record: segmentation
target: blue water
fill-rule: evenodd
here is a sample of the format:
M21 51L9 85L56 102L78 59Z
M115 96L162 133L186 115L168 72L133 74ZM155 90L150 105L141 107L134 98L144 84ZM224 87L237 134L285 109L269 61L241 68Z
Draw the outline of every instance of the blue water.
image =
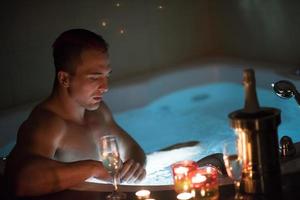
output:
M148 153L150 153L172 144L192 140L200 141L203 151L199 155L199 159L204 156L217 152L222 152L223 141L229 139L234 135L234 131L230 128L228 114L244 106L244 92L242 84L238 84L225 82L221 83L211 84L178 91L161 97L145 107L121 113L115 115L116 120L126 131L132 135L144 149ZM284 135L289 135L294 141L300 141L300 128L298 116L300 116L300 109L294 99L289 100L285 100L278 97L270 90L258 88L257 92L259 100L261 106L279 108L282 112L281 116L282 120L278 130L279 138Z
M229 124L228 114L233 111L242 108L244 104L244 93L242 84L229 83L225 82L200 86L174 92L161 97L144 107L116 114L114 116L116 120L131 136L137 140L147 153L150 153L170 145L181 142L192 140L200 141L202 149L199 159L204 156L217 152L222 152L223 141L232 138L234 134ZM291 136L294 142L300 141L300 128L298 116L300 116L300 109L294 100L285 100L278 97L270 90L258 88L257 91L260 105L263 106L279 108L282 112L281 116L282 120L278 130L279 138L284 135ZM6 156L15 144L13 142L0 149L0 156Z
M233 139L234 133L229 124L228 114L233 111L242 108L244 104L244 93L242 84L229 83L225 82L199 86L174 92L161 97L144 107L116 114L114 116L117 122L144 148L145 152L149 154L147 157L147 177L143 180L141 184L148 185L168 185L172 184L172 178L169 165L177 161L187 159L198 160L205 156L213 153L222 152L224 141L229 139ZM281 116L282 120L278 130L279 138L284 135L288 135L292 138L294 142L300 141L300 127L298 121L298 116L300 116L300 109L294 100L285 100L278 97L270 90L258 88L257 91L261 107L262 106L279 108L282 112ZM158 150L167 146L191 140L195 140L200 141L200 146L185 148L168 152L155 152ZM12 147L13 142L0 150L0 156L6 155Z

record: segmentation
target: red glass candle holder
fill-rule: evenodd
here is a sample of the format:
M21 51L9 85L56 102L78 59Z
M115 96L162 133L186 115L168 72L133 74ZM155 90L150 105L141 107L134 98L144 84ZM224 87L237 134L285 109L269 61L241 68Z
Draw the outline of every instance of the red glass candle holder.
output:
M208 197L211 199L218 199L219 195L218 186L218 171L216 168L209 166L204 166L206 167L201 167L189 172L188 174L188 178L190 181L192 190L195 192L195 196L204 197Z
M176 163L171 166L172 168L173 177L174 183L174 190L178 193L186 192L190 192L191 190L191 181L188 176L189 172L190 172L197 169L197 165L198 166L196 162L188 160L184 160L186 161L181 161Z

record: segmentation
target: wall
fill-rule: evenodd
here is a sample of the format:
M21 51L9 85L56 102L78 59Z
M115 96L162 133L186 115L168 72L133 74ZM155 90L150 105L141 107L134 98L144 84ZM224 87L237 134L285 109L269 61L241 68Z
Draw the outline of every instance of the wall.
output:
M211 57L225 57L283 63L299 64L298 48L300 41L299 36L300 4L296 1L272 0L268 1L250 0L124 0L117 1L109 0L54 0L50 1L27 0L23 1L7 1L3 2L0 9L1 13L1 42L0 57L1 61L0 74L0 88L1 92L0 109L4 109L45 97L51 91L54 73L51 54L51 44L59 33L71 28L84 28L94 31L103 35L110 45L111 64L113 68L112 83L151 71L167 67L171 67L184 62ZM109 25L105 28L101 26L101 20L106 20ZM122 28L126 31L123 35L118 31ZM163 5L163 9L158 9L159 5ZM120 1L120 7L115 6Z
M300 33L300 29L299 25L300 19L300 2L295 0L284 1L278 0L269 0L264 1L258 0L243 0L239 1L230 1L230 3L217 4L216 9L218 14L216 26L220 34L218 36L222 42L220 46L220 53L226 57L240 57L250 59L267 61L281 63L288 63L299 64L300 57L298 56L300 41L299 37Z

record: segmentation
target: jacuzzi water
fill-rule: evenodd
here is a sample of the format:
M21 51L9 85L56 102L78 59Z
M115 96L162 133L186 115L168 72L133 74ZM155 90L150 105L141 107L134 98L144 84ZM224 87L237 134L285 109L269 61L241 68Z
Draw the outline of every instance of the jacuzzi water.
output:
M224 140L233 139L234 133L229 124L228 114L233 111L242 108L244 104L244 92L241 84L227 82L204 85L174 92L161 97L144 107L120 113L116 113L114 116L116 120L144 149L148 154L147 158L148 160L146 168L147 172L147 178L139 184L146 185L167 185L172 184L170 168L170 164L180 160L188 159L196 161L212 153L222 152ZM257 88L258 97L261 106L272 107L279 108L282 112L281 116L282 120L278 130L279 138L285 135L291 136L294 142L300 141L300 129L298 116L300 116L300 109L294 99L284 100L276 96L271 89L269 90ZM167 152L156 152L160 149L173 144L192 140L196 140L200 142L198 146L184 148ZM0 151L4 156L12 148L12 144L9 144ZM97 182L95 179L90 181Z
M191 159L196 161L212 153L222 152L222 148L225 140L233 139L234 133L229 124L228 113L244 107L244 90L242 85L234 83L225 82L205 85L175 92L161 97L145 107L117 114L115 116L116 121L128 132L133 136L148 154L147 177L141 184L160 185L172 183L171 174L169 165L176 161L184 159ZM278 97L270 90L258 88L257 92L259 100L261 106L279 108L282 112L281 116L282 120L278 130L279 138L285 135L291 136L294 142L300 141L300 128L299 123L300 109L294 100L285 100ZM151 153L169 145L190 140L199 140L201 145L197 146L169 152L156 153L152 154Z

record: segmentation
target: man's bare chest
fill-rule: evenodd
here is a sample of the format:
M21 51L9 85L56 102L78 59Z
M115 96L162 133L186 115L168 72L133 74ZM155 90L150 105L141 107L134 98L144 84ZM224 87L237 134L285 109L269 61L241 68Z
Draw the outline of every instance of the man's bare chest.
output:
M105 132L106 128L99 123L91 123L84 125L68 124L64 137L62 139L55 155L55 159L66 162L69 162L81 160L89 160L87 159L99 160L99 139Z

